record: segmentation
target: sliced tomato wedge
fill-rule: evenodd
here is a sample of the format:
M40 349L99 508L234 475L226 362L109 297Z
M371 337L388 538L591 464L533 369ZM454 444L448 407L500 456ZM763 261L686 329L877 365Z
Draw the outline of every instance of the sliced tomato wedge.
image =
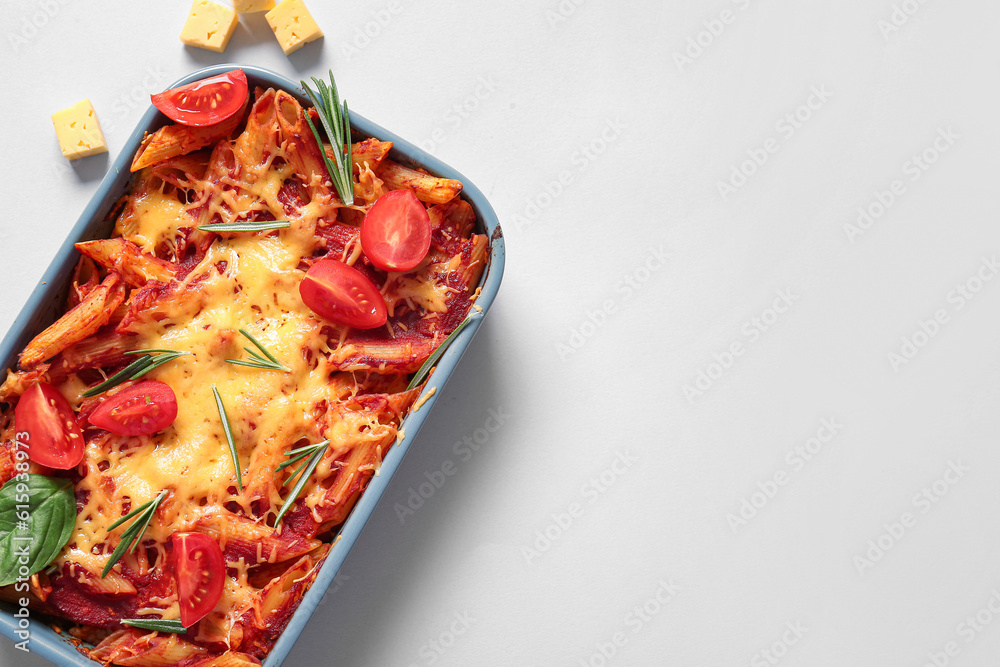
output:
M76 421L73 409L67 400L55 386L44 382L38 382L25 391L15 407L15 424L18 440L26 445L29 458L38 464L56 469L72 469L82 461L85 448L82 432Z
M248 83L245 73L240 68L228 72L201 80L151 96L153 105L171 119L180 124L197 127L214 125L232 116L241 109L248 96Z
M115 434L129 436L148 435L161 431L173 423L177 415L177 406L176 397L170 386L165 383L157 381L142 381L111 396L95 409L89 418L91 424Z
M427 255L431 242L430 218L426 208L410 190L393 190L380 197L365 215L361 228L360 239L365 254L375 266L385 271L404 272L414 269Z
M189 532L172 534L172 552L171 556L174 576L177 583L181 622L188 629L213 610L221 598L225 586L226 566L222 551L216 540L202 533Z
M299 288L302 301L319 316L334 322L361 329L375 328L384 325L387 319L387 312L384 299L376 286L358 270L339 261L331 259L324 259L315 263L308 271Z

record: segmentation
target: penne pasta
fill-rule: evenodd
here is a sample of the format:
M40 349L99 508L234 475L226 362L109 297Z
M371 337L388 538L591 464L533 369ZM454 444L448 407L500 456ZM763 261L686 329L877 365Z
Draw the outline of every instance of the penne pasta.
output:
M125 667L174 667L184 660L192 661L206 654L206 649L172 634L145 634L135 629L126 629L111 634L94 649L89 655L96 660Z
M225 654L191 663L191 667L251 667L258 666L262 663L255 658L247 654L239 652L227 652Z
M19 371L9 370L4 382L0 387L0 402L12 404L31 386L46 378L49 369L44 365L42 366L31 371ZM9 438L11 450L13 450L13 438Z
M93 574L79 576L78 580L81 584L83 588L97 595L120 595L135 594L137 590L136 586L128 579L115 571L111 571L106 576L102 578Z
M119 238L96 240L76 244L76 249L105 268L117 271L130 286L140 287L150 280L169 282L176 274L178 268L171 263L144 252L134 243L119 237Z
M205 127L192 127L178 124L168 125L145 137L132 163L130 170L135 172L166 160L187 154L210 145L227 136L239 125L242 119L242 111L219 124Z
M203 178L206 170L206 156L205 151L200 150L195 152L168 158L152 166L151 174L162 181L184 190L195 188L198 181Z
M353 144L352 149L352 153L353 165L356 173L362 169L365 165L369 166L373 169L377 169L393 147L393 142L380 141L370 138ZM331 146L325 145L325 150L332 159L333 153Z
M92 260L87 257L81 257L75 268L67 300L67 308L70 309L77 305L94 289L100 284L100 279L97 268Z
M436 177L403 166L389 159L384 159L376 172L385 183L389 189L412 189L420 201L432 204L443 204L452 200L461 192L462 184L458 181Z
M125 666L246 667L264 662L338 539L338 532L396 442L422 388L407 389L415 372L469 314L490 248L487 237L475 233L476 212L461 196L462 184L402 166L388 157L394 144L370 137L351 144L352 162L314 136L307 119L322 128L319 114L287 91L257 89L238 114L211 126L168 125L146 136L134 158L130 190L114 209L112 238L80 242L64 314L30 341L0 387L0 485L17 475L16 444L19 429L31 427L33 400L58 413L68 444L83 443L76 460L56 460L70 481L77 514L68 541L47 569L32 578L32 604L96 647L80 649L99 663ZM409 263L385 263L362 228L380 202L404 202L418 229L393 236L392 243L423 245ZM382 313L380 321L342 318L309 295L314 286L324 297ZM195 568L184 560L195 552L199 559Z
M433 206L428 211L432 232L432 241L439 250L446 251L452 242L461 240L470 237L474 228L475 220L475 214L468 202L456 198L447 203Z
M332 183L326 169L320 147L316 142L306 120L306 114L295 98L280 90L275 96L275 114L282 139L288 148L287 155L295 173L309 192L310 201L317 196L332 197ZM319 123L318 119L314 119L314 124Z
M31 370L73 344L82 340L93 334L109 321L114 311L125 298L125 288L119 274L113 270L104 281L90 292L81 302L34 338L19 356L19 362L22 369Z
M105 327L94 334L66 348L52 360L49 371L50 377L64 377L82 370L97 368L115 367L127 363L130 358L126 353L134 349L137 341L132 335L116 333L112 327ZM112 322L116 316L112 316Z

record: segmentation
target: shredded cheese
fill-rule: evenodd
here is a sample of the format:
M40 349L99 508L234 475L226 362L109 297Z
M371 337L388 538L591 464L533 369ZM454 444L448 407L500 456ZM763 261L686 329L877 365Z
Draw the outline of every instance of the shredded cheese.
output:
M416 411L420 409L426 401L430 399L436 392L436 387L431 387L424 395L420 397L413 407L413 411Z
M250 516L258 499L269 508L280 508L283 499L273 471L293 442L349 441L362 427L396 435L393 429L359 416L364 425L342 421L325 434L310 407L338 400L317 319L302 302L297 288L304 274L298 263L317 248L316 221L331 214L330 203L311 202L289 215L277 197L281 186L292 173L290 159L279 170L270 167L276 157L286 158L280 149L255 173L248 173L236 189L202 181L195 186L214 196L185 205L163 188L151 188L134 198L127 236L148 254L169 247L187 230L220 218L226 223L261 210L293 223L276 235L238 234L214 242L200 263L181 281L170 318L141 320L131 328L139 332L139 348L165 348L188 351L192 354L153 370L143 378L162 381L174 388L179 412L174 424L164 432L109 446L104 440L88 444L85 459L89 473L78 485L89 493L69 547L56 562L79 567L98 578L109 557L109 525L124 514L123 500L133 508L156 497L163 488L172 492L143 538L163 546L174 532L192 530L215 508L234 504ZM252 588L246 585L246 567L279 561L279 546L258 541L256 563L243 564L237 578L229 578L218 609L235 610L230 622L258 602ZM225 358L246 358L240 327L248 330L292 372L288 373L242 367L225 362ZM235 470L210 386L216 385L226 404L245 486L237 490ZM309 508L320 503L327 489L315 484L303 497ZM316 472L319 479L332 473L326 459ZM272 532L265 523L276 509L258 518L264 533ZM142 613L167 612L166 608L150 607ZM112 532L119 536L127 525Z
M223 596L192 637L158 641L154 632L125 645L126 633L113 633L90 654L104 663L172 664L205 654L213 644L239 651L249 622L265 629L279 609L295 605L331 546L313 538L342 523L371 476L379 474L385 450L406 437L399 425L417 392L400 390L398 378L379 378L389 359L419 364L430 351L416 352L419 335L438 340L463 285L477 282L484 237L474 237L460 255L430 255L418 272L389 274L381 290L389 313L402 316L386 326L389 343L350 337L350 329L319 320L300 298L298 287L310 261L328 250L323 234L342 212L323 168L306 164L310 152L299 147L304 119L301 108L288 94L266 91L254 103L243 135L217 143L205 170L185 169L183 161L169 168L185 171L184 178L157 177L152 166L139 172L114 230L165 271L130 279L125 330L135 335L129 344L137 349L166 348L190 353L148 372L143 378L168 383L177 398L178 414L171 427L150 436L125 437L104 433L88 438L76 490L81 505L70 541L53 565L76 583L101 595L141 594L126 568L142 576L164 572L171 535L195 530L212 536L228 556ZM297 498L300 522L313 519L312 532L275 524L277 513L289 499L294 466L277 472L291 448L330 440ZM128 512L163 492L168 492L133 553L123 556L104 579L100 575L129 525L109 527ZM343 215L356 226L362 215L387 189L366 159L355 176L356 203ZM278 231L210 236L199 225L263 219L289 220L289 227ZM252 368L227 363L227 359L248 359L243 348L251 343L239 331L245 328L291 372ZM146 594L135 615L179 619L181 605L176 594ZM82 406L89 376L71 373L59 387L75 406ZM363 261L361 242L350 240L329 256L351 265ZM211 387L215 386L226 407L236 452L234 462ZM406 308L419 313L419 324L401 322ZM437 391L432 386L411 409L420 409Z

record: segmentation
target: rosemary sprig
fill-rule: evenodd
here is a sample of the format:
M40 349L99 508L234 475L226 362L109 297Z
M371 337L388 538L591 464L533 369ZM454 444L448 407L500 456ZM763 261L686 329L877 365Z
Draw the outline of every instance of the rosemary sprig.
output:
M297 456L290 460L278 466L275 471L277 472L284 468L284 467L292 465L316 452L312 449L310 452ZM297 469L282 483L281 487L284 487L290 481L296 477L308 463L308 461L306 461Z
M178 352L173 354L162 354L152 357L152 361L146 366L142 372L144 374L162 365L182 356L189 354L188 352ZM135 379L140 375L137 375L131 379Z
M312 457L318 455L315 452L313 455L299 466L281 485L282 489L290 480L298 478L298 481L295 486L298 486L300 482L304 484L304 480L307 479L311 475L315 468L315 464ZM291 503L298 494L297 490L293 486L293 491L290 493L288 502ZM300 477L300 474L309 466L309 471L304 477Z
M250 361L231 359L224 360L231 364L269 370L276 370L280 371L291 372L291 369L282 364L254 337L245 329L241 328L239 331L244 336L264 355L264 357L248 347L243 348L251 357L255 361Z
M329 439L319 443L306 445L302 447L286 452L285 453L286 456L296 455L302 453L308 453L312 451L316 448L323 446L329 443Z
M163 632L183 634L187 632L187 628L178 620L171 620L150 618L148 619L122 619L122 624L143 629Z
M312 445L308 445L297 449L286 452L286 456L291 456L292 458L280 464L276 467L275 472L278 472L294 464L313 453L318 449L324 448L330 441L326 440L320 443ZM285 485L290 480L296 476L294 474L286 480Z
M238 455L232 434L228 417L221 397L215 384L212 384L212 389L216 402L217 407L235 468L238 488L242 492L242 478Z
M298 475L298 480L289 493L276 519L275 526L279 524L286 512L290 509L322 458L330 441L327 440L317 444L291 451L302 454L293 461L288 461L279 466L279 470L307 455L310 457L287 479L285 483Z
M126 552L131 553L140 540L158 507L168 492L164 489L156 498L141 505L116 521L108 527L109 532L128 521L134 520L128 529L124 532L118 545L112 553L101 575L103 579Z
M213 232L248 232L267 231L286 228L290 227L290 221L284 220L277 220L273 221L220 223L214 223L197 226L199 230Z
M122 383L130 379L133 374L137 372L144 372L145 368L148 364L151 357L147 355L135 360L129 364L123 369L100 384L83 393L83 397L91 397L97 395Z
M323 146L322 137L307 113L306 118L318 145L332 182L343 204L350 205L354 203L353 180L353 162L350 118L347 102L343 101L342 106L332 71L329 71L330 85L328 86L323 80L311 77L319 91L318 96L304 80L299 82L312 101L324 129L333 149L335 163L331 161Z
M83 393L82 397L92 397L130 380L135 380L154 368L191 353L177 350L159 349L135 350L124 354L141 354L142 356L133 361L120 371L103 382Z
M470 322L482 316L478 313L471 314L457 326L434 351L422 365L418 370L406 388L407 391L414 388L423 382L425 377L457 336Z

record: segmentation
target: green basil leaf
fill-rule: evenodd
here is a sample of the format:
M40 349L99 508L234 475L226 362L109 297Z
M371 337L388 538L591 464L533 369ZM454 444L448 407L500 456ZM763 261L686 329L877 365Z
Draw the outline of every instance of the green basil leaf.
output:
M76 505L72 482L67 479L58 479L30 473L26 482L13 478L0 488L0 587L12 584L22 578L21 567L27 567L28 576L44 569L57 557L72 535L76 520Z

